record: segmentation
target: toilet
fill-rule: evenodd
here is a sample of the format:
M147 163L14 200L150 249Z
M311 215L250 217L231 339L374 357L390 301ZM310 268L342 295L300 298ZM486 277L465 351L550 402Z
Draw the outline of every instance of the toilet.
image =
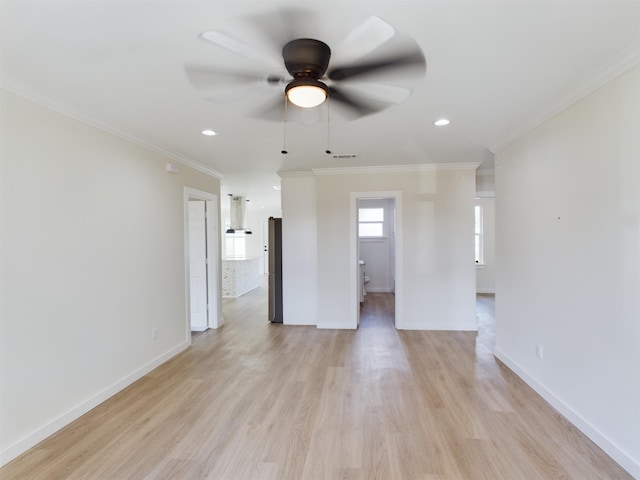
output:
M359 286L359 301L361 305L364 301L364 296L366 295L366 291L365 286L370 280L369 276L367 276L364 269L366 264L363 260L359 260L359 279L360 277Z

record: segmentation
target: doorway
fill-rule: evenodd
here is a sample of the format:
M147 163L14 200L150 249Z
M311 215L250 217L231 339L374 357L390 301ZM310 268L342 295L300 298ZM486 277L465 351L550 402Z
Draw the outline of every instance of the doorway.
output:
M403 329L402 306L403 293L402 276L402 191L376 191L374 192L352 192L350 205L351 243L351 297L353 328L358 328L360 317L360 305L363 290L369 287L370 291L388 292L394 295L394 325L396 329ZM359 214L361 208L368 210L361 219ZM364 284L364 274L369 277L369 282ZM369 267L363 256L369 257ZM365 265L361 264L360 260L364 260Z
M218 235L218 197L214 194L185 187L184 193L185 243L185 250L187 338L191 339L191 332L201 332L211 328L217 328L222 324L219 312L219 293L218 278L219 274Z

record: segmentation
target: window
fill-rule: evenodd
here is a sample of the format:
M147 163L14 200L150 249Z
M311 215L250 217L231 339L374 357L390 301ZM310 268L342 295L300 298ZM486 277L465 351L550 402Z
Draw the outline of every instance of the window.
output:
M225 233L224 257L227 259L245 259L247 247L246 242L246 235L243 230L236 233ZM230 225L230 219L225 219L225 231L229 229Z
M225 258L230 259L246 259L246 238L244 234L225 234Z
M359 208L358 218L359 226L359 238L384 238L384 208Z
M482 206L476 204L475 209L475 264L481 265L484 263L483 258L483 211Z

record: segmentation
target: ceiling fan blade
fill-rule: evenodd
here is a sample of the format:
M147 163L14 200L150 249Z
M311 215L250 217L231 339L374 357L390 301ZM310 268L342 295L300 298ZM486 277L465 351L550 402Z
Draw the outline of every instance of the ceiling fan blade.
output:
M280 55L285 44L292 40L300 38L316 38L318 34L317 19L317 14L309 10L291 7L282 7L274 11L251 16L246 19L250 24L254 30L260 33L265 41L269 43L272 49Z
M254 72L222 69L206 66L194 64L187 64L185 67L185 72L191 84L196 88L204 88L217 85L223 83L248 83L261 84L278 87L285 85L287 81L283 77L276 75L261 74Z
M388 23L376 16L370 16L355 28L340 42L334 46L334 51L343 62L350 61L361 58L375 50L389 40L396 34L396 30Z
M213 43L242 56L250 60L257 61L273 70L283 67L280 59L269 54L227 33L220 29L216 29L204 32L199 35L200 39Z
M367 98L377 102L381 102L391 104L398 104L402 103L408 99L412 92L410 88L375 83L350 81L340 84L340 89L343 93L363 98Z
M250 116L254 118L271 121L280 122L284 121L285 115L285 98L283 94L264 104L260 107L253 110Z
M339 107L347 107L342 110L349 118L354 119L373 114L385 109L388 105L382 102L369 99L365 99L355 95L347 93L343 90L332 86L328 88L329 92L329 101L333 107L333 102L337 102Z
M218 103L235 100L240 98L244 95L254 92L260 88L268 88L283 89L286 82L284 78L276 75L263 75L252 72L235 71L220 69L200 65L188 64L185 67L185 72L188 80L195 89L205 92L208 99Z
M317 108L304 108L298 107L290 102L287 102L285 108L285 95L277 95L273 100L254 110L250 116L258 119L277 122L284 122L286 117L287 123L308 124L313 124L319 122L322 117L321 109Z
M403 77L419 77L424 76L426 69L426 61L423 52L415 41L406 39L401 47L389 47L384 45L373 52L359 62L355 62L347 66L333 68L328 73L328 78L336 81L340 81L363 76L377 74L394 75Z
M411 94L411 90L406 88L384 85L359 82L356 84L342 85L338 88L329 85L329 101L334 102L346 117L353 119L376 113L394 104L401 103ZM254 112L251 116L265 120L281 122L285 120L285 102L284 95L278 95L274 100ZM320 120L320 108L304 109L287 102L286 118L288 122L305 124L314 123Z

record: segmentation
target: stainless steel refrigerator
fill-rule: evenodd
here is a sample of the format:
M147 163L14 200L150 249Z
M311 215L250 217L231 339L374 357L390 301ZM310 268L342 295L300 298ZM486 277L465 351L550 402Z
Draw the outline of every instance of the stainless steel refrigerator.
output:
M273 323L283 323L282 280L282 219L278 218L270 217L268 221L269 229L269 243L268 247L269 261L268 275L269 305L269 321Z

